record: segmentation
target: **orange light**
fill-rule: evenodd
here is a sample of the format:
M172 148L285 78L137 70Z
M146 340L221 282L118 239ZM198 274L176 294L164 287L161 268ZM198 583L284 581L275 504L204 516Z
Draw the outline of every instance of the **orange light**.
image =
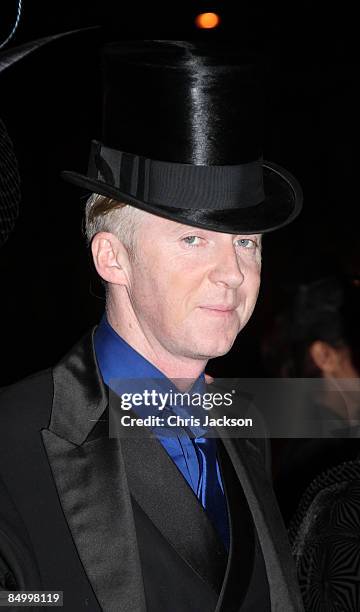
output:
M210 29L214 28L218 26L220 22L220 17L215 13L210 12L206 13L202 13L196 16L195 22L196 26L202 29Z

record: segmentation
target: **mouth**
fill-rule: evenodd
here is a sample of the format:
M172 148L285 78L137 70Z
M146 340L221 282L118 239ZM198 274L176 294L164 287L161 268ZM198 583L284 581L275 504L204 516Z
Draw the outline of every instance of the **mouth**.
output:
M220 316L224 316L229 315L235 312L236 308L231 306L221 305L203 305L205 306L200 306L201 309L213 314Z

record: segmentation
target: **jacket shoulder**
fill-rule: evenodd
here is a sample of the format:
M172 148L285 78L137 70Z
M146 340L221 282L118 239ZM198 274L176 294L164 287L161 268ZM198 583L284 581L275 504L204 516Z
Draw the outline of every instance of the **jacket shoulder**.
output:
M14 426L19 427L34 427L39 428L47 426L50 416L53 393L53 384L52 369L48 369L34 374L12 385L0 389L0 432L9 433Z

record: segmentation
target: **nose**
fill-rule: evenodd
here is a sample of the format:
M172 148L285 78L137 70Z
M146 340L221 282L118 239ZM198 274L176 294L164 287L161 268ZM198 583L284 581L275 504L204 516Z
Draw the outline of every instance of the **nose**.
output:
M221 250L221 254L218 255L216 262L209 275L209 279L214 283L228 288L235 289L239 287L244 282L244 276L239 258L236 253L233 245L224 245Z

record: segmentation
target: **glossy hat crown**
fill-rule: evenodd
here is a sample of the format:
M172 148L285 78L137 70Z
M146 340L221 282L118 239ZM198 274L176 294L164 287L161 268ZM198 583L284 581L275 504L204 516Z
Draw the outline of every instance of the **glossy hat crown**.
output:
M93 141L87 175L67 171L63 173L64 178L90 191L110 197L163 217L186 224L229 233L254 233L270 231L288 223L296 217L302 206L302 191L295 178L282 168L262 159L262 127L261 88L256 66L243 58L235 47L223 43L212 45L202 42L160 41L114 43L105 47L103 57L104 90L103 105L103 125L101 141Z

